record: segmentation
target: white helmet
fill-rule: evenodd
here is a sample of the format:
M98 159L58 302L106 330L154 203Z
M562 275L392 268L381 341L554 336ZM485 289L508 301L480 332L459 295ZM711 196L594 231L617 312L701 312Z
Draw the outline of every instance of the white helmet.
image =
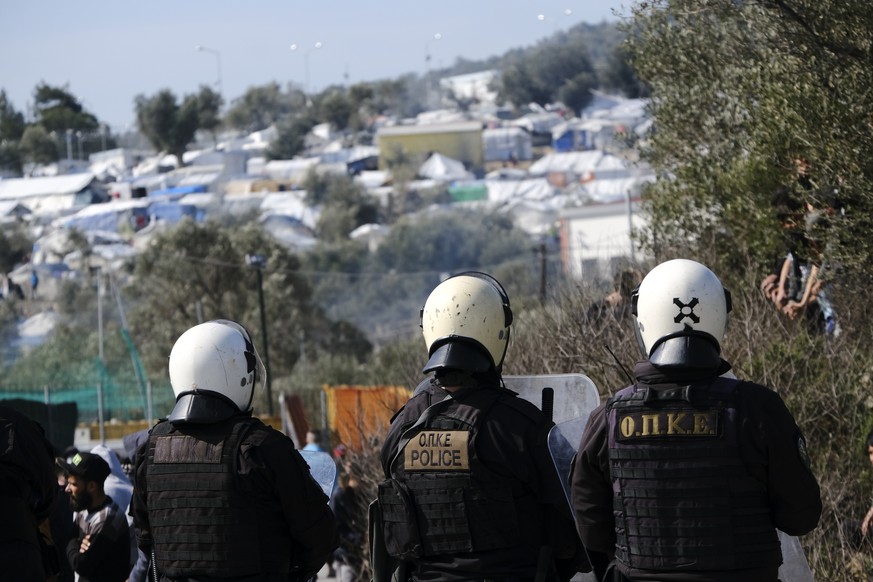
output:
M512 315L507 294L498 281L489 275L477 272L465 272L446 279L432 291L421 311L421 325L430 358L423 371L427 372L441 368L451 368L480 372L490 369L500 370L508 345Z
M649 272L633 295L633 308L637 337L644 355L654 364L663 366L696 367L705 367L720 359L720 346L724 336L728 313L731 308L730 295L713 272L699 262L683 259L675 259L660 264Z
M173 346L169 359L169 376L176 399L186 394L202 392L213 392L226 397L242 412L250 411L255 383L266 378L266 373L247 330L239 324L228 320L213 320L193 327L182 334Z

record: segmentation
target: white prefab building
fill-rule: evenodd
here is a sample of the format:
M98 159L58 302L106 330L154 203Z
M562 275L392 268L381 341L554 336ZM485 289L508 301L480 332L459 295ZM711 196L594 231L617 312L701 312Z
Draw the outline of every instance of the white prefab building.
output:
M5 179L0 181L0 201L8 201L17 203L28 209L37 217L55 217L71 213L91 204L108 201L109 197L104 187L97 182L94 173L71 174L47 177Z
M623 201L563 209L560 213L562 262L565 273L577 280L611 276L615 264L627 260L635 261L641 258L633 246L632 233L646 225L640 214L639 199L628 199Z

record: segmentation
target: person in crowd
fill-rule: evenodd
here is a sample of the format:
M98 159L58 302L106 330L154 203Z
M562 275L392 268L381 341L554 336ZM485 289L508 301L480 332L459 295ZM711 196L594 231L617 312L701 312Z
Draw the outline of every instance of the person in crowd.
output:
M696 261L677 259L660 264L647 274L633 297L634 321L644 360L634 367L635 381L592 412L574 461L571 479L572 502L579 534L601 578L613 565L618 571L614 580L647 581L719 581L776 582L782 557L777 528L791 535L803 535L816 528L822 509L819 486L811 468L805 439L779 394L763 386L733 377L730 364L720 356L731 298L713 272Z
M638 285L641 279L640 273L635 269L625 269L616 273L613 280L612 291L602 299L592 304L586 311L586 323L590 323L610 317L620 320L630 316L630 302L633 289Z
M338 582L356 582L360 576L363 563L362 549L364 545L367 526L366 504L361 495L357 478L349 472L342 472L339 478L341 484L331 499L331 507L335 516L339 540L339 546L334 554L334 575Z
M155 561L158 573L169 581L210 580L214 579L255 581L292 580L302 582L316 575L337 547L336 525L328 501L291 439L252 417L252 402L256 385L266 374L248 331L238 323L227 320L213 320L190 328L176 340L169 357L169 377L177 401L170 415L151 429L147 442L137 450L132 508L138 546Z
M844 532L847 536L853 549L858 550L866 546L868 550L871 548L871 541L873 541L873 506L871 506L860 521L849 519L844 525ZM866 437L864 445L864 453L872 466L873 464L873 430Z
M3 518L3 526L0 530L0 578L12 580L30 581L45 580L59 571L59 563L51 540L48 536L50 531L48 521L55 505L58 491L52 448L46 439L42 426L9 406L0 405L0 441L3 445L0 449L0 514Z
M498 281L485 273L467 272L449 278L434 288L421 311L421 324L429 358L422 372L434 375L424 382L392 421L380 454L386 480L378 487L378 501L382 517L381 535L387 552L396 562L396 575L402 580L568 580L581 568L587 568L564 493L547 448L547 434L553 423L538 409L503 386L502 373L513 317L508 296ZM384 572L377 572L377 579L384 579Z
M78 575L79 582L123 582L127 579L132 563L129 528L127 518L116 502L104 492L104 482L111 472L107 462L97 454L81 452L73 456L70 462L58 460L67 481L66 488L74 514L73 519L76 526L76 533L68 542L66 548L67 557L72 568Z
M320 435L319 431L314 430L310 430L306 432L305 438L306 442L302 450L309 451L319 452L323 452L324 450L320 443Z
M121 461L116 453L104 444L100 444L92 448L91 452L98 455L106 461L110 468L110 474L104 482L104 492L112 498L127 517L129 528L132 558L136 561L138 553L132 517L129 515L130 503L132 497L133 485L129 478L122 468ZM144 582L144 575L136 574L132 570L128 578L128 582Z

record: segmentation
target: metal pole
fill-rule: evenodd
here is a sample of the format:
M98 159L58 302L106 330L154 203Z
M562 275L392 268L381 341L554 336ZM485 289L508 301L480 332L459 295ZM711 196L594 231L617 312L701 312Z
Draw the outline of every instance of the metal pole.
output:
M216 84L219 96L223 98L222 72L221 59L221 55L218 50L209 48L201 45L197 45L194 49L200 52L207 52L214 55L216 57L217 69L217 84Z
M103 331L102 294L102 269L98 268L97 275L97 299L98 321L98 343L100 367L100 380L97 395L99 436L101 444L105 444L105 433L103 389L103 370L105 369Z
M635 262L635 256L633 238L633 224L632 205L630 192L628 189L625 193L627 212L629 244L629 255L632 262Z
M148 426L151 427L153 422L153 390L152 385L149 380L146 385L146 390L147 410L146 415Z
M546 255L546 242L541 242L539 247L540 261L540 300L541 304L545 304L546 298L547 277L546 270L547 266Z
M268 403L268 415L273 416L273 404L271 384L272 379L270 371L268 347L268 336L265 311L265 306L262 279L262 268L259 266L256 267L258 283L258 291L260 310L260 318L263 340L263 360L266 373L266 387Z

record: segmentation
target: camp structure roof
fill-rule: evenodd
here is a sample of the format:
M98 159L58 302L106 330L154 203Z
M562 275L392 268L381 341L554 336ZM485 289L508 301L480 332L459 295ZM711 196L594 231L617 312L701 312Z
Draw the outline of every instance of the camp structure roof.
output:
M480 121L463 121L461 122L407 125L397 125L380 128L377 133L377 138L381 136L391 136L412 135L446 133L459 133L479 131L483 130L483 123Z
M75 194L87 187L95 178L94 173L86 172L82 173L47 177L6 179L0 181L0 200L17 200L26 203L26 199L63 194Z

